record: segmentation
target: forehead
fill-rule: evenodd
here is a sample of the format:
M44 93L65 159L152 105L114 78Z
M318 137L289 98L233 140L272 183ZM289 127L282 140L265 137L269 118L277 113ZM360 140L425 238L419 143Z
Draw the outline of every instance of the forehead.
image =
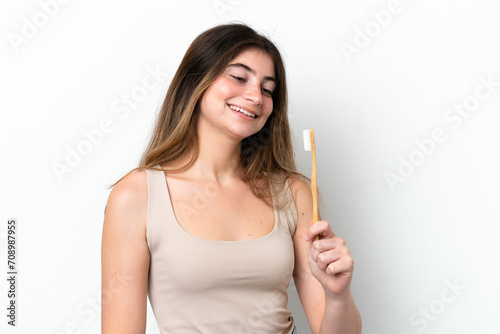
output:
M262 50L254 48L252 48L241 52L241 53L230 61L228 65L239 63L243 64L249 67L255 71L258 75L266 77L275 77L274 63L272 59L268 53Z

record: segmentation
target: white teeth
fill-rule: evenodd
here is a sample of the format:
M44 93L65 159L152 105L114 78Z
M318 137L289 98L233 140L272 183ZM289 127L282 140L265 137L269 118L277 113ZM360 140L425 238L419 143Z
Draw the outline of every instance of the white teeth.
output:
M229 109L230 107L231 109L242 113L248 116L255 118L257 116L254 114L250 113L245 110L238 107L237 106L229 105Z

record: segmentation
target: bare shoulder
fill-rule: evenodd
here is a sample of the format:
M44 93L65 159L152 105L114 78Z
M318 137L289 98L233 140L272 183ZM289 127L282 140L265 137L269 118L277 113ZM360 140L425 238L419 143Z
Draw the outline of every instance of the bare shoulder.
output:
M147 211L148 194L147 185L147 176L146 171L134 171L124 177L114 186L109 195L105 211L106 216L110 215L114 216L117 215L126 219L125 220L121 219L120 221L139 222L145 222Z
M297 211L300 215L305 211L312 209L312 195L310 185L304 180L296 176L290 176L289 181L290 187L292 191Z

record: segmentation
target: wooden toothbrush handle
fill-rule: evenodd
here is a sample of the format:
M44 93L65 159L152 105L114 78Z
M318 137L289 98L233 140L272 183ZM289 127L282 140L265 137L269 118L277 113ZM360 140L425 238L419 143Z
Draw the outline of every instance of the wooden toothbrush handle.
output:
M314 133L313 129L310 129L311 146L312 158L312 167L311 186L313 201L313 224L317 222L319 219L318 207L317 188L317 183L316 160L316 155L315 146ZM314 241L319 240L318 236L315 236Z

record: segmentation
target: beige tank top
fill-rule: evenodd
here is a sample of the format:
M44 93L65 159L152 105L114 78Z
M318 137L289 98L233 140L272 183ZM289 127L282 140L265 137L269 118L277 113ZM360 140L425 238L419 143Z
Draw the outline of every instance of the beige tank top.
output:
M294 328L294 320L287 306L288 298L287 289L292 275L294 264L294 251L292 239L297 223L297 214L291 190L287 181L283 189L272 189L272 195L274 204L279 196L288 203L284 210L275 210L275 225L270 233L260 238L238 241L228 241L210 240L195 237L182 228L177 221L173 211L165 175L162 171L146 170L148 186L147 241L150 253L150 262L148 288L148 296L161 334L208 333L224 334L271 333L290 334Z

